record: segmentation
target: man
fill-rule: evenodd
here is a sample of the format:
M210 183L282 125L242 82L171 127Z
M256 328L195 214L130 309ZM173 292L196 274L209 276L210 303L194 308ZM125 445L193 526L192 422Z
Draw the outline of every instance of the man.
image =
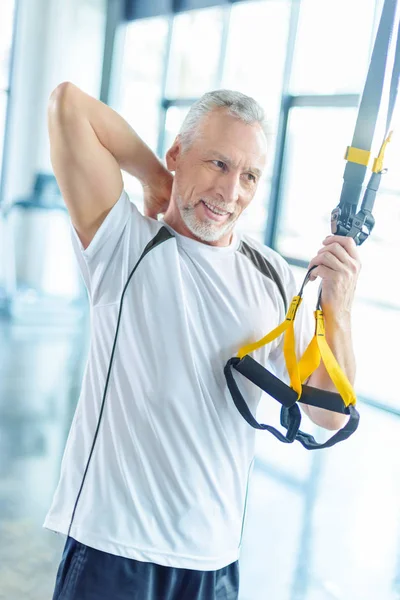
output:
M272 264L289 298L296 292L290 268L277 253L236 233L234 225L253 197L267 160L267 140L263 111L254 100L237 92L221 91L208 93L192 107L166 159L167 170L119 114L66 82L53 91L49 108L49 126L53 167L71 217L73 245L87 287L91 308L92 340L80 398L66 446L59 485L44 526L69 535L58 573L54 600L233 600L238 598L238 561L247 489L254 451L254 432L235 409L224 379L223 367L245 342L257 340L285 318L284 305L277 283L265 275L263 265ZM350 380L354 379L355 364L350 339L350 313L360 262L353 240L330 236L310 264L321 281L328 342ZM121 168L138 178L144 186L146 216L142 216L124 193ZM286 378L280 340L256 352L256 359ZM338 429L345 423L340 415L312 407L304 407L311 420L327 429ZM255 413L261 391L238 377L238 382ZM308 384L325 389L334 389L323 365L311 377ZM305 315L299 350L303 350L311 333Z

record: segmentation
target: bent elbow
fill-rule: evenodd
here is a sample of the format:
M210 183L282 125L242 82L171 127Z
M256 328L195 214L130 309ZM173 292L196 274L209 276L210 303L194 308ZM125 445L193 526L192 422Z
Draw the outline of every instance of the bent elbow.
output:
M320 419L313 421L318 425L323 428L329 431L337 431L343 428L348 421L349 417L340 413L330 412L330 414L321 415Z
M74 104L74 99L76 95L77 87L69 81L67 81L59 84L52 92L49 99L48 108L48 112L49 116L55 116L59 117L69 111L70 107Z
M304 412L313 423L320 427L329 431L337 431L343 428L349 419L348 415L331 411L323 408L302 404L301 406Z

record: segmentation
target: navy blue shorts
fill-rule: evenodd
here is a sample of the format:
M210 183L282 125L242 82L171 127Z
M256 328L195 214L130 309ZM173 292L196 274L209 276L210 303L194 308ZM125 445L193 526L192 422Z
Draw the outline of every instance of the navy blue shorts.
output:
M239 574L238 561L216 571L201 571L168 567L134 560L109 554L84 545L69 537L66 543L62 559L58 570L53 600L238 600Z

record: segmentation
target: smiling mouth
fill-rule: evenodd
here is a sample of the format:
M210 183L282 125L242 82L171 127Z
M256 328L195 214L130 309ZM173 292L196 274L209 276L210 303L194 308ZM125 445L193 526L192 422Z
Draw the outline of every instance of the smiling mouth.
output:
M232 214L228 211L224 211L217 207L210 204L203 200L200 200L203 204L208 210L214 214L219 217L223 217Z

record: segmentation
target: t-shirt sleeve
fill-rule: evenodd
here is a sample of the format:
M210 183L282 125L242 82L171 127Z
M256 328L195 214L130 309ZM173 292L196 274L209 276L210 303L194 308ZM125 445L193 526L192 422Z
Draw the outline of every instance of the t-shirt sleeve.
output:
M143 228L146 228L145 219L131 202L124 189L121 196L109 212L87 248L83 247L77 232L71 222L71 236L74 252L87 289L91 304L106 304L116 302L121 291L124 278L126 280L130 259L134 259L139 252L141 243L143 243Z
M310 298L306 294L297 312L294 325L295 329L296 351L298 360L302 356L308 345L314 335L315 325L314 311L315 309ZM284 339L284 335L281 335L270 353L268 361L269 363L268 368L270 368L277 377L286 383L289 383L289 377L287 372L283 350ZM297 295L299 290L292 271L286 262L282 271L284 280L283 282L289 307L292 298Z

